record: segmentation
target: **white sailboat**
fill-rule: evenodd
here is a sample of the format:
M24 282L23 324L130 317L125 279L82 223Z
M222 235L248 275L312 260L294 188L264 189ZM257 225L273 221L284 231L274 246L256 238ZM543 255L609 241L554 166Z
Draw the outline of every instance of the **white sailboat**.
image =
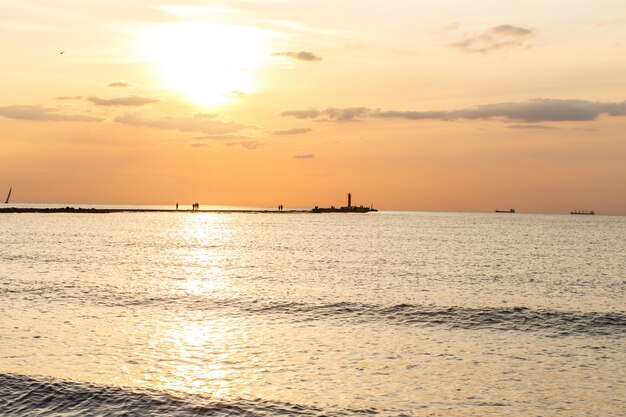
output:
M11 187L7 195L5 202L6 205L7 203L8 205L9 201L11 195L12 189L12 187Z

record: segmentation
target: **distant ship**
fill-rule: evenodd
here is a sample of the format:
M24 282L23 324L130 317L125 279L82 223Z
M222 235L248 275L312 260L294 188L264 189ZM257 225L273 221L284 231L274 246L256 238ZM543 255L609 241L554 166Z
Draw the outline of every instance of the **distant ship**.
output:
M8 205L9 201L11 195L12 189L12 187L11 187L7 195L5 202L6 205L7 203Z
M573 211L569 214L574 215L595 215L595 212L593 211Z
M515 210L514 209L511 209L507 210L495 210L496 213L515 213Z
M333 206L327 208L323 208L316 206L310 212L317 213L358 213L377 212L378 210L373 208L373 205L369 207L363 206L353 206L351 203L351 195L352 194L348 193L348 205L343 207L337 208Z

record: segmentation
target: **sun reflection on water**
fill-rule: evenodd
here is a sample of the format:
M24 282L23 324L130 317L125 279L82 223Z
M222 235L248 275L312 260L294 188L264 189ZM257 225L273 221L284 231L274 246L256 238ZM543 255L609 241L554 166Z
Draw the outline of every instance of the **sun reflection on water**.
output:
M218 250L225 245L229 245L232 237L229 221L226 217L213 214L201 214L192 216L185 216L184 222L180 225L177 238L180 244L174 249L175 269L175 284L179 292L196 296L208 295L215 297L226 293L229 286L227 279L228 260L224 251Z
M175 238L181 243L174 250L174 279L166 280L171 287L169 291L177 294L179 303L188 302L191 296L199 308L189 311L183 308L177 309L175 300L172 306L173 311L169 317L163 317L158 328L149 336L149 360L129 373L137 376L135 382L163 391L205 395L223 399L235 399L251 395L250 383L258 377L256 367L250 365L258 361L250 348L250 339L247 331L241 324L242 319L233 316L223 317L215 307L215 300L234 297L229 280L228 270L230 261L219 248L232 243L231 217L211 214L184 216Z

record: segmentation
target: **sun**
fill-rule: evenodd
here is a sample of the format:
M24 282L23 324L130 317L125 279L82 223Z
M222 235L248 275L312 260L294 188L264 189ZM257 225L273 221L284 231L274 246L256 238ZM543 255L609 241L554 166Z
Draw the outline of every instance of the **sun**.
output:
M177 91L189 101L208 106L223 104L239 94L253 92L256 87L256 74L267 59L266 47L267 33L257 28L240 26L190 23L153 25L140 31L138 37L138 46L140 57L152 64L157 77L164 87Z

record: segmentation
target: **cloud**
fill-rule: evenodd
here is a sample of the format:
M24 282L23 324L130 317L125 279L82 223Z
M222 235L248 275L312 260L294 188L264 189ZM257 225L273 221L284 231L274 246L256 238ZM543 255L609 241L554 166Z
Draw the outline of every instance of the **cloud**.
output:
M205 143L192 143L188 146L192 148L197 148L209 146Z
M274 135L293 135L304 134L309 132L313 130L309 128L291 128L293 129L281 130L276 130L271 133Z
M143 97L135 96L122 97L110 99L102 99L94 96L90 96L87 100L97 105L102 106L128 106L135 107L158 102L158 99L147 98Z
M315 157L315 155L310 153L308 154L304 154L294 155L293 158L298 159L314 159Z
M55 100L79 100L83 99L83 96L62 96L58 97L55 97Z
M372 111L364 107L353 107L344 109L330 108L326 109L325 112L330 120L341 121L351 121L358 120L362 118Z
M100 121L104 119L83 115L70 115L57 113L58 109L44 107L39 105L14 105L10 106L0 107L0 116L13 119L24 120L49 121Z
M506 25L501 25L494 27L486 32L493 35L515 37L524 37L533 35L532 30L526 28L518 27L512 25L504 24Z
M224 133L226 134L212 134L200 136L198 136L191 138L194 140L215 140L220 141L218 140L239 139L248 139L249 137L238 134L228 133Z
M264 143L257 141L249 140L251 141L245 141L226 143L223 145L230 146L239 146L244 148L248 150L257 150L262 148L266 145Z
M594 102L582 100L535 99L522 102L512 102L483 105L457 111L449 112L450 118L479 119L500 118L513 121L532 122L561 121L588 121L597 119L600 115L605 114L612 116L621 116L626 115L626 101L617 103L601 102Z
M312 109L307 109L305 110L287 110L280 113L281 116L289 116L294 117L300 119L315 119L323 113L318 110Z
M515 129L527 129L546 130L554 130L559 128L557 128L552 126L542 125L522 124L518 124L516 125L511 125L507 126L508 128Z
M235 132L247 127L234 122L225 122L218 119L216 115L204 114L200 113L190 117L164 117L152 119L144 118L140 113L127 113L114 119L115 122L137 126L142 126L160 129L172 129L187 132L201 132L210 135L221 135Z
M302 61L310 61L308 62L316 61L320 61L323 59L315 55L314 53L306 51L298 51L300 52L292 51L285 51L283 52L276 52L272 53L272 56L286 57Z
M123 81L116 81L118 82L113 82L107 85L109 87L117 87L121 88L134 86L133 85L133 84Z
M340 109L331 107L323 110L312 109L298 110L286 110L280 113L281 116L289 116L301 119L319 119L322 115L325 121L353 121L364 118L364 117L372 113L372 110L364 107L357 107Z
M485 54L497 51L516 49L526 49L531 46L527 41L535 35L531 29L505 24L490 28L486 32L466 34L464 39L458 42L453 43L449 45L468 53L476 53Z
M456 110L438 111L407 111L370 109L362 107L358 107L342 109L330 108L323 110L310 109L304 110L285 110L280 115L301 118L307 118L322 121L353 121L370 119L438 120L447 121L464 119L469 120L483 120L496 119L509 122L534 123L568 121L591 121L597 119L600 115L617 116L626 116L626 101L618 102L595 102L583 100L567 99L547 99L538 98L520 102L510 102L480 105Z

